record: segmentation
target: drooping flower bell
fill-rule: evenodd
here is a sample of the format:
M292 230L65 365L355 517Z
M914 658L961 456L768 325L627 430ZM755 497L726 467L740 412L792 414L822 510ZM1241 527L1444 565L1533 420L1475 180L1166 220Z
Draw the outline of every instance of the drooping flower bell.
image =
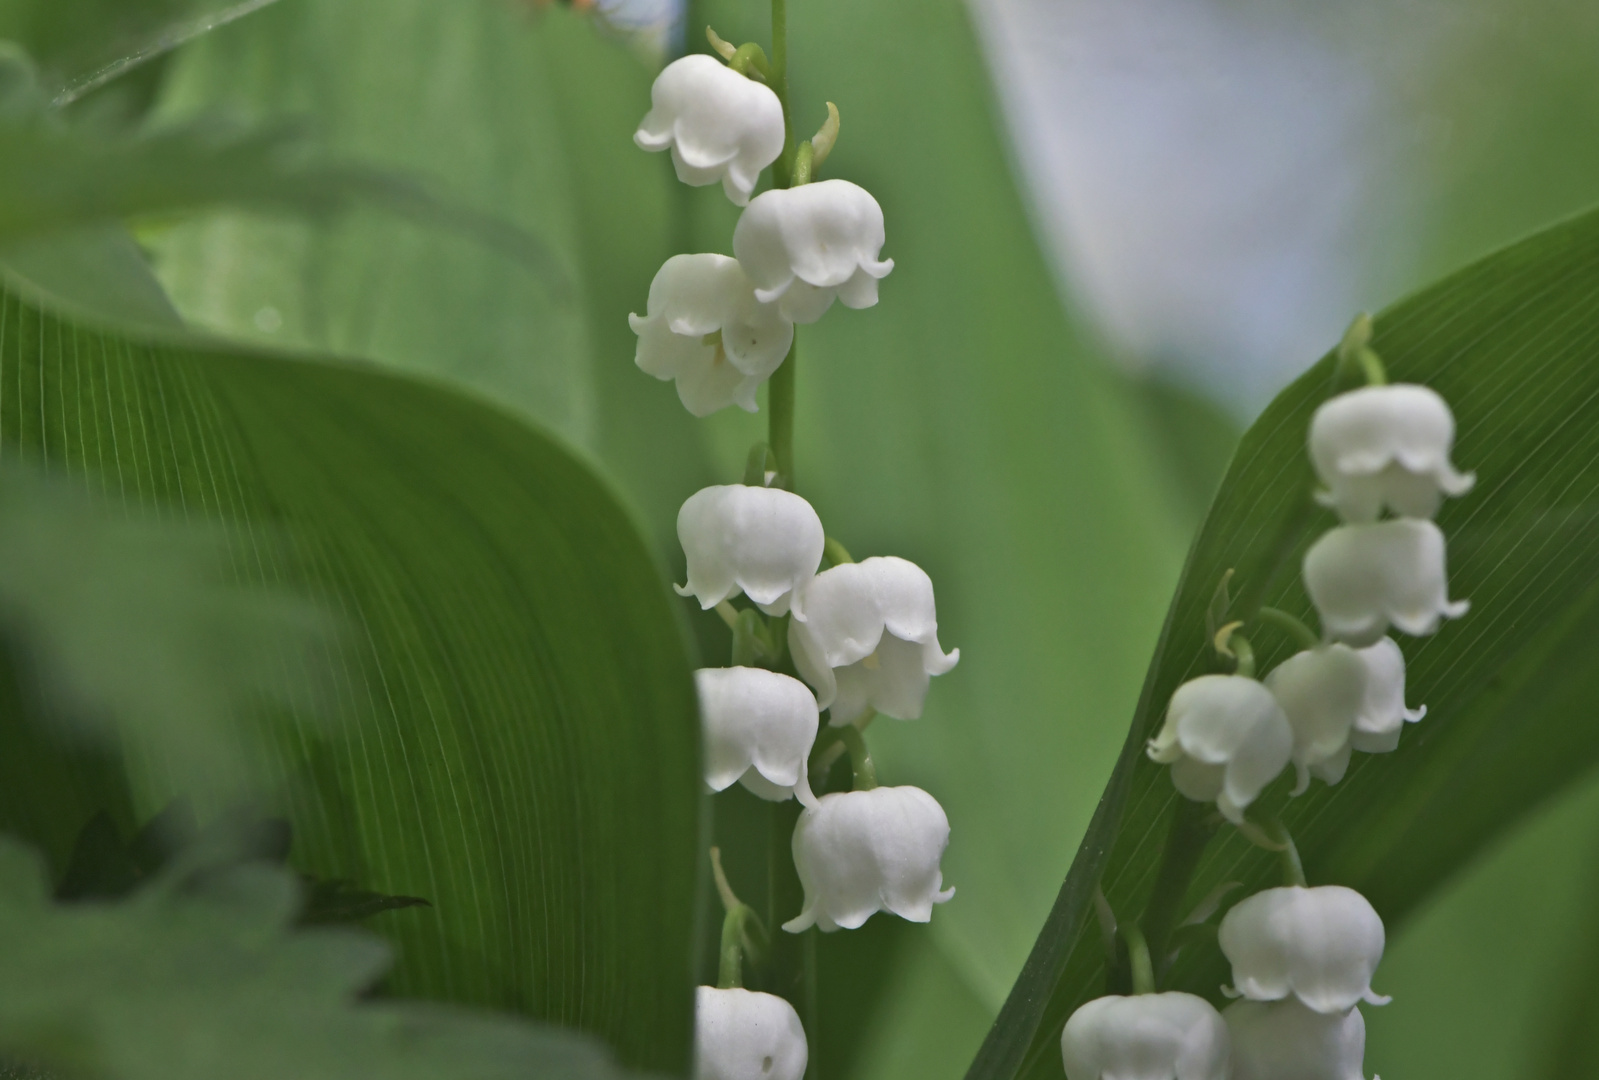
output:
M931 676L947 673L959 661L959 648L945 654L939 644L933 587L929 576L912 562L896 557L876 557L832 567L810 579L795 595L788 639L797 671L816 691L819 706L831 709L832 724L851 723L869 708L896 719L917 719L921 715Z
M1442 397L1426 386L1400 384L1364 387L1337 396L1321 404L1312 418L1309 437L1310 456L1325 490L1317 497L1351 523L1375 522L1384 507L1401 517L1432 518L1445 496L1461 496L1473 488L1474 475L1457 472L1450 460L1456 426L1451 410Z
M1280 705L1294 732L1294 744L1291 759L1298 771L1298 784L1293 794L1302 794L1313 775L1332 785L1342 780L1350 760L1352 734L1366 701L1368 670L1359 652L1344 645L1335 643L1301 651L1281 663L1266 676L1264 683Z
M719 988L701 985L696 989L695 1030L695 1080L802 1080L808 1061L807 1037L796 1011L788 1001L775 995L738 988Z
M1353 750L1369 753L1386 753L1397 749L1403 724L1422 720L1427 712L1425 705L1412 710L1405 705L1405 660L1400 647L1390 638L1384 637L1375 644L1357 651L1367 669L1366 694L1351 736Z
M675 379L679 397L691 414L702 417L734 404L750 412L756 411L756 391L784 361L793 339L793 324L781 316L775 304L763 304L755 298L753 286L733 258L712 253L674 255L658 271L650 286L646 315L629 314L629 322L638 339L635 361L639 369L662 380Z
M1258 892L1235 905L1224 917L1219 928L1219 946L1232 965L1234 992L1253 1001L1275 1001L1294 996L1311 1011L1328 1014L1345 1012L1360 1001L1382 1005L1391 999L1374 993L1370 981L1385 948L1384 924L1362 894L1342 886L1287 886Z
M1061 1043L1066 1080L1229 1080L1230 1039L1226 1024L1214 1008L1202 998L1182 992L1100 997L1078 1008L1064 1026Z
M930 922L932 906L950 900L955 889L942 889L941 859L951 832L946 814L934 798L918 787L900 786L829 794L801 813L793 835L792 848L796 869L805 894L802 913L782 926L795 934L815 925L825 932L858 928L876 911L887 911L914 922Z
M1147 753L1154 762L1171 765L1172 782L1181 794L1195 801L1215 801L1222 814L1235 823L1242 822L1244 810L1289 762L1294 745L1294 732L1272 693L1254 679L1233 675L1206 675L1182 684L1172 696L1163 728L1148 744Z
M815 801L808 782L808 760L820 723L815 697L803 683L788 676L757 667L703 668L695 672L704 740L704 768L706 784L714 791L722 791L736 782L765 800L782 801L795 797L808 806Z
M720 181L728 198L739 207L747 205L760 172L781 155L786 134L781 104L775 92L707 55L691 54L672 62L658 74L651 91L652 106L634 136L635 144L648 151L670 150L678 178L687 185L704 186Z
M847 308L866 308L878 303L878 281L893 269L893 260L878 260L885 238L884 214L876 200L865 189L842 179L831 179L787 189L770 189L755 198L741 216L734 233L733 249L741 265L756 287L756 296L764 302L776 301L784 317L800 324L819 320L837 297Z
M820 563L825 542L824 527L806 499L784 490L742 485L722 485L704 488L685 501L678 515L677 532L687 559L687 585L674 587L681 596L695 595L705 610L742 592L767 614L780 616L788 612L792 592L812 577Z
M1364 1080L1363 1060L1366 1036L1365 1020L1357 1007L1344 1012L1320 1013L1310 1010L1293 998L1275 1002L1239 1001L1222 1013L1231 1037L1233 1080Z
M1435 633L1441 618L1457 618L1467 612L1470 602L1448 600L1445 538L1432 521L1401 519L1333 528L1315 542L1304 557L1303 580L1328 636L1356 647L1372 646L1383 637L1391 625L1412 636Z

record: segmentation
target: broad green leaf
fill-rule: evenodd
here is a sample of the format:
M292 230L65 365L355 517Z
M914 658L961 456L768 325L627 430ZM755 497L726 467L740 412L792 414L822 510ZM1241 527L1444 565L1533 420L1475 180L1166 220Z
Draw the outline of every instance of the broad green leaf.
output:
M430 1080L442 1076L487 1080L560 1076L601 1080L622 1075L604 1052L587 1038L503 1016L417 1003L362 1003L359 999L386 970L393 950L372 935L349 930L295 930L302 897L292 875L265 865L174 868L121 902L53 903L41 859L11 838L0 839L0 945L7 958L0 980L0 1049L14 1058L114 1080L212 1080L216 1077L344 1080L355 1075L381 1080Z
M1517 244L1404 301L1378 317L1375 344L1395 380L1432 385L1453 404L1459 424L1456 460L1479 475L1477 490L1443 509L1438 522L1450 541L1451 594L1472 599L1470 615L1427 639L1405 639L1411 697L1432 710L1391 755L1359 755L1341 785L1316 785L1283 815L1299 844L1311 881L1344 883L1364 892L1395 927L1433 887L1519 814L1583 771L1599 754L1599 732L1590 721L1599 698L1589 652L1599 618L1599 538L1589 520L1599 485L1599 372L1589 360L1599 336L1599 218L1589 214ZM1216 668L1206 637L1204 611L1225 569L1236 567L1234 617L1247 618L1261 600L1311 618L1298 573L1301 554L1333 518L1312 506L1304 440L1310 413L1334 388L1329 357L1282 393L1246 435L1191 555L1120 760L1038 943L972 1070L971 1078L1058 1076L1060 1024L1078 1004L1104 991L1104 963L1088 900L1097 882L1122 918L1136 918L1148 908L1160 850L1181 803L1164 770L1145 759L1142 745L1157 729L1170 694L1182 680ZM1179 912L1226 880L1240 880L1250 891L1276 879L1275 861L1227 829L1205 848ZM1169 984L1214 996L1227 975L1218 951L1186 949L1170 973ZM1261 634L1263 667L1288 655L1288 644Z
M288 589L320 602L348 628L349 648L334 656L333 731L295 714L261 726L260 803L293 821L296 868L386 894L425 897L435 906L384 914L381 927L401 956L386 985L395 993L504 1008L602 1035L628 1064L680 1071L687 1060L691 1001L689 974L700 806L694 697L676 608L644 543L612 495L570 453L510 416L457 393L358 365L285 359L181 338L149 339L60 320L8 295L0 309L0 450L139 512L159 511L236 530L231 572L243 583ZM134 743L119 761L66 757L9 708L4 712L0 825L29 837L60 867L81 825L102 808L127 832L178 794L161 758Z
M0 253L0 264L12 289L51 309L131 325L171 330L183 323L132 237L118 226L99 225L14 243Z

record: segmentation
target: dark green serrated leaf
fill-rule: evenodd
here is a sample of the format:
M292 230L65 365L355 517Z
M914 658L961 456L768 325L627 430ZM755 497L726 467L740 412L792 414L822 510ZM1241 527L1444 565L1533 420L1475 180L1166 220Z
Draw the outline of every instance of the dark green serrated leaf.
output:
M1391 928L1486 840L1599 757L1599 678L1591 662L1591 641L1599 626L1599 532L1593 528L1593 507L1599 503L1599 368L1590 361L1599 339L1599 216L1589 214L1515 245L1400 303L1378 318L1375 343L1395 380L1430 384L1452 403L1459 421L1457 459L1480 476L1476 491L1444 508L1438 522L1450 540L1451 594L1472 599L1471 614L1428 639L1405 639L1411 697L1432 710L1391 755L1358 755L1345 780L1292 801L1283 817L1299 844L1310 881L1349 884L1369 896ZM1103 991L1104 965L1088 903L1097 882L1123 917L1138 916L1150 902L1159 854L1182 801L1143 751L1175 686L1215 664L1204 637L1205 609L1225 569L1235 567L1233 612L1246 613L1261 601L1312 618L1297 572L1303 550L1333 519L1311 507L1304 441L1310 414L1332 389L1330 357L1282 393L1246 436L1189 560L1118 767L1033 954L970 1073L972 1080L1060 1075L1059 1028L1074 1007ZM1192 904L1222 881L1240 879L1249 892L1275 880L1275 861L1227 829L1205 849L1183 902ZM1185 950L1169 974L1168 985L1214 996L1227 975L1218 952ZM1263 670L1292 647L1261 634Z
M354 365L290 360L180 339L144 340L65 322L8 295L0 303L0 451L119 503L229 527L233 578L313 596L352 628L352 649L331 655L333 727L295 709L239 731L263 747L253 759L258 806L293 822L297 869L392 897L425 896L437 906L392 912L380 927L401 949L387 986L395 993L501 1007L602 1035L628 1064L681 1071L689 1052L699 790L696 705L676 606L636 530L608 491L566 451L511 417L455 393ZM150 742L129 737L113 761L62 755L7 709L0 714L0 825L29 836L62 868L80 823L105 806L125 829L185 793ZM222 807L196 800L202 820Z

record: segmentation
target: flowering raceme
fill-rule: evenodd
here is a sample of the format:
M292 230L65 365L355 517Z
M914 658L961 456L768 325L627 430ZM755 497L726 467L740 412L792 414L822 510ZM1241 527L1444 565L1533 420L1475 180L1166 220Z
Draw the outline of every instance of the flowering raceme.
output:
M1184 992L1101 997L1080 1006L1067 1022L1060 1038L1066 1080L1229 1080L1230 1037L1221 1015L1204 999Z
M756 391L782 363L793 340L793 324L781 316L775 304L764 304L756 299L753 286L733 258L713 253L675 255L662 266L651 283L645 317L629 314L630 325L639 338L635 359L639 369L662 380L675 379L680 400L693 415L702 417L734 404L750 412L756 411Z
M893 269L893 260L878 260L885 238L884 215L875 197L849 181L833 179L787 189L771 189L756 197L742 214L734 232L733 247L739 262L756 287L756 296L763 302L776 302L785 318L797 323L812 323L821 318L836 297L849 308L866 308L878 303L878 281Z
M817 692L818 705L831 709L832 724L851 723L870 708L895 719L917 719L921 715L931 676L947 673L959 660L958 648L945 655L939 643L932 581L916 564L898 557L871 557L859 563L844 563L817 574L796 592L788 640L797 671Z
M1470 602L1448 600L1445 539L1432 521L1400 519L1334 528L1317 540L1305 555L1303 567L1304 584L1330 637L1358 647L1373 645L1383 637L1391 624L1407 634L1424 635L1434 633L1441 619L1459 617L1467 612Z
M802 1080L808 1061L808 1045L801 1021L789 1001L775 995L743 989L701 986L696 989L695 1033L695 1080Z
M807 776L807 760L818 732L819 718L815 698L802 682L785 675L757 667L704 668L695 672L705 744L705 781L713 791L722 791L737 781L764 800L783 801L797 796L803 804L814 804Z
M648 151L670 150L678 178L687 185L704 186L720 181L728 198L739 207L747 205L760 172L776 160L783 151L785 127L781 103L773 91L707 55L691 54L670 63L657 77L651 90L652 106L634 136L635 144Z
M1401 517L1432 518L1445 496L1461 496L1473 488L1474 476L1457 472L1450 460L1455 430L1454 418L1444 399L1428 387L1402 384L1363 387L1337 396L1319 406L1312 420L1309 437L1310 456L1325 490L1317 497L1351 523L1374 522L1385 507Z
M687 585L675 587L681 596L694 595L706 610L743 592L767 615L787 614L792 592L811 578L821 561L826 538L820 520L806 499L783 490L734 484L704 488L685 501L678 515L677 532L687 560Z
M1293 998L1273 1002L1239 1001L1222 1014L1230 1033L1232 1048L1232 1080L1364 1080L1363 1061L1366 1035L1365 1022L1357 1007L1344 1012L1320 1013L1310 1010Z
M1232 966L1235 992L1253 1001L1274 1001L1293 996L1309 1009L1322 1013L1343 1013L1361 1001L1385 1005L1389 999L1371 991L1371 980L1385 948L1383 921L1360 892L1341 886L1302 887L1288 886L1259 892L1235 905L1221 921L1219 945Z
M904 785L823 795L816 806L802 811L792 841L794 862L805 893L802 913L782 926L795 934L815 925L825 932L858 928L873 914L883 909L913 922L930 922L932 906L949 900L956 890L943 888L939 863L950 836L948 820L937 800L919 788Z
M1172 781L1180 793L1195 801L1215 801L1222 814L1237 824L1246 808L1289 762L1294 747L1294 730L1270 691L1259 682L1242 676L1206 675L1182 684L1172 696L1164 726L1147 747L1148 756L1157 763L1171 765Z

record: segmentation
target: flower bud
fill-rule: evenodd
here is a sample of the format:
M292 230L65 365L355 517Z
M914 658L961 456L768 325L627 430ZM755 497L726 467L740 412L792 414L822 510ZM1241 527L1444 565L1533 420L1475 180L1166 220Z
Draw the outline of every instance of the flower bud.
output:
M917 787L902 786L829 794L801 813L793 837L793 858L805 893L802 913L782 927L795 934L817 924L823 932L857 928L878 910L888 911L914 922L930 922L932 905L950 900L955 889L942 890L941 857L948 843L950 830L946 814L933 797Z
M1303 580L1328 636L1356 647L1372 646L1384 636L1390 624L1411 635L1426 635L1435 632L1442 618L1456 618L1466 613L1470 602L1448 600L1445 541L1442 532L1430 521L1403 519L1333 528L1315 542L1304 557Z
M1342 1013L1363 1000L1372 1004L1386 1004L1389 999L1372 992L1371 979L1384 951L1385 938L1382 920L1362 894L1342 886L1301 887L1289 886L1264 890L1236 904L1223 919L1219 931L1219 945L1232 966L1235 992L1254 1001L1274 1001L1292 996L1317 1013Z
M1473 488L1474 476L1457 472L1450 461L1455 429L1454 417L1442 397L1429 388L1417 385L1366 386L1337 396L1320 405L1311 422L1309 438L1310 456L1325 490L1317 498L1337 511L1347 522L1374 522L1385 507L1401 517L1432 518L1445 495L1460 496Z
M1350 761L1351 736L1365 701L1367 686L1367 668L1359 653L1342 644L1330 644L1299 652L1277 666L1263 680L1286 715L1295 736L1291 759L1299 771L1299 783L1294 794L1303 794L1312 774L1332 785L1341 781Z
M752 793L771 801L784 801L797 795L805 805L814 802L808 782L808 759L818 730L819 716L814 696L802 682L785 675L757 667L704 668L695 672L705 745L705 782L714 791L722 791L738 780Z
M650 151L670 150L679 180L693 186L704 186L720 181L728 198L737 206L746 206L761 171L779 157L784 146L785 129L781 103L772 89L732 70L710 55L692 54L672 62L657 76L651 91L652 107L633 137L638 147Z
M852 722L870 708L895 719L919 719L932 676L949 672L959 660L958 648L945 655L938 641L933 587L929 576L912 562L896 557L874 557L833 567L811 578L795 595L789 631L790 650L799 673L817 692L818 705L831 709L831 722L837 725Z
M1066 1023L1060 1039L1066 1080L1228 1080L1230 1036L1221 1016L1206 1000L1188 993L1170 992L1129 996L1105 996L1089 1002L1077 1009Z
M695 1080L802 1080L809 1058L806 1036L797 1013L788 1001L775 995L738 988L698 987L696 991L695 1030Z
M1173 783L1181 794L1196 801L1216 801L1217 807L1231 822L1242 822L1244 810L1289 762L1294 744L1294 732L1272 693L1256 680L1239 676L1206 675L1182 684L1173 695L1162 730L1148 745L1147 753L1155 763L1170 764Z
M838 297L849 308L866 308L878 303L878 281L893 269L893 260L878 260L886 236L882 208L867 191L848 181L832 179L788 189L771 189L756 197L741 216L733 236L734 252L762 302L777 302L784 317L801 324L817 321Z
M1346 1012L1318 1013L1291 999L1270 1003L1243 1001L1233 1004L1222 1014L1231 1036L1233 1080L1363 1080L1363 1060L1366 1033L1364 1019L1357 1007Z
M742 485L723 485L704 488L685 501L678 515L677 532L687 559L688 584L674 587L681 596L695 595L705 610L743 592L768 615L781 615L788 611L792 591L811 578L820 563L825 542L821 521L805 499L785 490Z
M733 258L713 253L674 255L659 269L650 287L646 316L629 315L630 325L639 338L635 358L638 368L662 380L675 379L679 397L690 413L702 417L734 404L751 413L757 410L755 391L783 363L793 339L793 324L780 315L775 304L763 304L756 300L753 286Z
M1368 753L1387 753L1397 748L1403 723L1422 720L1426 714L1425 705L1413 710L1405 706L1405 659L1399 646L1391 638L1385 637L1372 646L1357 651L1367 669L1366 693L1351 736L1353 749Z

